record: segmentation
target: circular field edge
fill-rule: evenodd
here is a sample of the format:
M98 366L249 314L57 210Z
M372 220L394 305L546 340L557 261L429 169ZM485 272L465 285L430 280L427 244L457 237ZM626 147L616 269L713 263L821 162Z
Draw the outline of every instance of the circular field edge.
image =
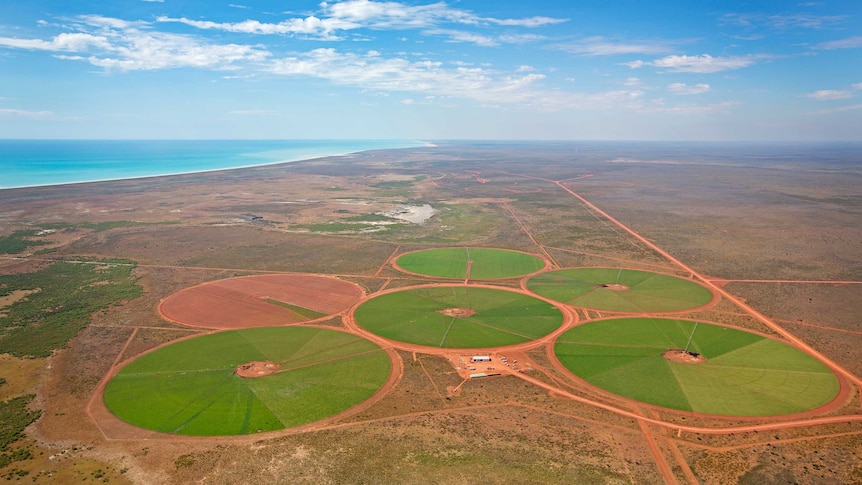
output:
M433 354L451 353L452 351L477 352L493 349L507 350L522 349L537 347L555 338L580 320L576 312L557 302L519 289L483 284L471 284L443 283L441 284L431 284L389 289L372 296L355 305L347 314L346 321L348 328L383 346L391 346L398 349ZM561 323L552 331L546 334L524 342L506 345L479 347L446 347L430 346L393 339L377 334L361 325L355 317L356 310L361 306L369 301L395 293L434 288L456 288L496 290L515 294L531 298L548 304L555 308L561 315Z
M697 282L675 275L655 271L639 270L622 268L622 272L630 272L651 274L671 278L696 286L705 290L711 295L711 299L704 303L693 306L668 310L646 311L642 310L632 311L621 310L598 306L586 306L559 300L543 295L530 286L531 281L554 273L567 272L582 270L610 270L617 271L621 268L616 268L600 266L601 267L583 267L565 268L548 271L542 271L525 277L521 285L524 290L562 304L578 308L583 308L588 310L603 311L632 315L647 314L651 313L658 314L675 314L701 310L715 305L720 299L720 294L708 287ZM604 283L594 283L595 285L604 284L611 284L606 282Z
M699 417L711 419L717 419L751 421L798 419L807 419L829 412L845 403L851 396L853 389L847 380L834 368L817 357L794 345L777 339L773 336L765 333L721 323L691 319L656 317L649 316L641 317L610 317L587 321L571 327L556 335L553 342L546 346L546 356L553 366L568 376L572 380L601 394L637 404L644 407L685 416ZM588 381L571 370L560 361L556 351L556 347L560 337L564 334L585 325L601 322L636 319L663 320L689 322L696 322L702 325L706 325L733 330L754 335L785 346L815 361L821 365L836 379L838 387L834 396L822 404L802 411L780 414L747 415L717 414L678 409L644 401L618 393Z
M466 277L451 277L434 275L412 271L400 265L397 261L404 256L424 252L452 249L475 249L517 253L533 257L542 262L543 266L539 269L531 272L515 274L508 276L489 278L476 278L470 277L469 280L488 280L488 281L530 277L544 272L549 268L550 264L545 258L535 254L524 251L501 248L493 248L473 246L467 247L456 246L450 247L423 249L405 252L399 255L392 260L391 265L397 270L404 273L417 276L429 278L436 278L456 280L464 280Z
M87 405L87 413L105 437L109 439L165 439L171 441L200 441L207 442L226 439L232 441L245 438L255 440L265 437L285 436L334 422L361 412L376 403L395 387L402 377L402 364L400 355L391 348L387 348L356 333L345 329L319 325L294 325L296 326L246 328L216 331L182 337L147 350L114 365L105 375L100 382ZM369 352L383 351L386 355L389 363L386 377L376 391L363 400L325 417L292 426L285 426L267 431L232 434L188 434L165 432L139 426L125 420L113 412L106 403L106 393L110 382L128 366L144 357L158 352L168 347L200 338L227 333L261 330L282 330L288 332L302 328L334 332L355 337L357 342L362 341L369 343L376 347ZM340 395L340 386L332 392Z
M224 330L303 324L329 318L350 308L365 296L365 290L358 284L331 276L302 273L280 273L274 274L240 276L209 281L185 288L169 295L160 301L157 310L160 317L170 322L189 327L217 330ZM341 300L347 300L338 305L325 305L331 308L322 309L303 308L309 312L304 315L295 313L304 309L300 307L291 309L289 304L276 302L263 304L255 299L252 293L243 294L247 302L233 302L236 307L249 309L258 314L258 318L246 323L236 317L230 322L222 321L230 313L226 311L215 317L216 323L212 322L212 317L184 315L183 303L187 306L200 297L194 294L206 288L229 287L233 283L241 284L247 281L266 280L280 278L333 283L342 290ZM320 291L320 300L324 301L331 300L332 291ZM225 305L225 301L209 302ZM206 307L205 311L212 312L212 308ZM218 299L212 296L211 300Z

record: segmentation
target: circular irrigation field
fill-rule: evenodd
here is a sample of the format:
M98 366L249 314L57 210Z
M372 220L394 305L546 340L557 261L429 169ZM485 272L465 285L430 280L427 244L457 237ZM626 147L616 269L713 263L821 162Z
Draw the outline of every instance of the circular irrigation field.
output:
M546 298L575 306L599 310L633 313L652 312L674 312L688 310L703 306L713 301L714 296L709 289L689 280L673 276L643 271L614 268L575 268L548 272L537 275L528 280L527 285L529 290Z
M442 248L411 252L400 256L396 261L395 266L407 272L428 276L458 279L496 279L523 276L542 270L546 265L542 259L533 255L516 251L484 248Z
M372 298L357 307L353 315L357 324L369 332L391 340L435 348L482 348L506 346L525 343L547 335L560 327L565 319L563 313L551 303L515 291L482 287L453 285L425 287L396 291Z
M792 347L772 339L745 331L703 323L698 323L689 351L700 354L698 361L683 362L669 358L664 354L671 349L684 349L695 325L692 321L651 318L623 318L595 321L574 327L561 335L554 346L554 353L564 367L590 384L627 398L663 407L706 414L729 416L768 416L804 412L829 403L839 392L839 380L826 366L812 357Z
M307 327L270 327L219 332L171 344L139 358L127 365L107 383L103 401L112 413L127 423L150 430L184 435L207 436L238 435L278 430L310 423L338 414L368 399L384 385L391 374L392 364L387 352L366 339L340 331Z
M218 329L228 329L288 325L313 320L346 310L357 302L364 294L360 287L352 283L328 276L277 274L250 276L213 281L182 290L168 297L160 304L159 313L168 320L191 326Z

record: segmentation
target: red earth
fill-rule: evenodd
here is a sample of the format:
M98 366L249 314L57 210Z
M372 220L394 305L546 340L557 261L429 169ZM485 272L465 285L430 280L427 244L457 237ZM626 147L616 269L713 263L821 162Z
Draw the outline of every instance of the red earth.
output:
M315 275L278 274L274 275L259 275L214 281L185 289L164 299L159 306L159 313L167 320L186 325L214 329L229 329L289 325L313 320L279 303L305 308L326 316L344 311L356 303L365 295L358 285L332 277Z
M244 378L260 378L274 373L279 370L280 364L275 363L268 361L254 361L238 366L236 370L237 375Z

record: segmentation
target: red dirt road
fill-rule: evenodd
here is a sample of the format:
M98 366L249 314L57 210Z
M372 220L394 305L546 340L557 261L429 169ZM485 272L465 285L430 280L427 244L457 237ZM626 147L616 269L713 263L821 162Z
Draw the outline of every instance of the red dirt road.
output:
M819 352L811 346L741 300L676 258L610 215L603 211L583 197L567 187L561 182L553 180L553 183L583 203L589 208L608 220L680 268L690 273L692 277L701 281L709 288L713 290L783 337L793 345L818 359L829 367L835 372L844 376L855 384L858 388L862 389L862 379Z

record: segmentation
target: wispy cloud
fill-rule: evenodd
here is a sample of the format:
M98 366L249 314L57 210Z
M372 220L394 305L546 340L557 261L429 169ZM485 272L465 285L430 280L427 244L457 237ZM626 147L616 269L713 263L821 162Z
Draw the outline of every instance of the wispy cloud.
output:
M558 49L575 54L589 56L602 56L628 54L661 54L666 53L672 50L672 43L667 41L645 41L623 42L616 42L600 36L595 36L572 42L556 45Z
M862 89L862 82L858 83L855 83L844 89L830 89L820 90L805 94L805 96L819 101L828 101L848 99L856 96Z
M765 27L779 30L802 29L823 29L838 26L847 22L850 17L846 15L818 15L801 13L797 14L772 14L750 13L728 13L719 18L719 25L734 25L748 28Z
M698 55L699 56L677 55L672 55L652 61L646 61L638 60L622 64L634 69L650 66L666 69L671 72L698 73L711 73L744 68L754 64L757 60L765 58L765 56L750 55L744 56L714 57L708 54Z
M635 87L636 86L641 86L644 84L643 83L639 78L635 77L629 77L621 83L625 86Z
M849 38L825 42L821 43L816 46L817 49L828 50L838 49L857 48L862 48L862 36L849 37Z
M701 94L710 91L710 85L702 83L693 85L688 85L684 83L672 83L667 86L667 90L672 93L678 95L690 95Z
M454 98L463 98L475 100L486 106L496 106L520 104L543 110L576 109L604 109L610 107L621 107L643 96L644 92L637 89L628 89L590 93L569 92L543 88L541 84L545 78L543 74L515 69L515 72L502 72L483 67L459 66L452 68L441 63L427 60L413 62L403 58L389 58L378 55L361 55L353 53L343 53L331 48L320 48L300 55L274 60L270 64L269 71L274 74L292 77L310 77L328 80L336 84L355 86L372 91L405 92Z
M568 19L537 16L533 17L522 19L503 19L485 18L484 21L494 24L505 26L512 26L529 27L531 28L568 22Z
M269 69L273 73L288 76L307 76L326 79L338 84L361 86L365 88L387 91L407 91L421 93L459 95L463 97L484 98L493 97L493 92L510 91L522 96L527 93L526 87L544 77L535 73L520 76L498 77L499 73L480 67L466 67L444 68L443 63L425 60L413 62L403 58L385 58L376 53L363 55L351 53L343 53L331 48L320 48L298 56L279 59L272 62Z
M524 44L537 41L544 40L547 38L543 35L535 34L503 34L498 36L501 43L512 44Z
M528 34L507 34L496 36L485 35L467 31L448 29L428 29L423 31L423 34L448 37L447 42L460 43L471 43L478 46L489 47L497 46L503 44L522 44L539 40L544 39L543 36Z
M339 85L353 86L367 92L390 93L411 93L429 99L471 99L484 106L524 105L539 110L580 109L602 109L628 106L646 93L637 87L595 92L576 92L544 87L545 76L524 65L507 70L497 70L485 63L470 65L431 60L416 61L410 53L387 55L372 49L363 54L332 49L315 49L286 56L276 56L262 45L222 44L193 35L157 31L154 23L97 16L81 16L67 21L64 27L75 30L44 39L0 38L0 46L50 52L60 59L80 61L111 71L159 70L177 68L195 68L211 70L232 70L238 73L234 78L258 75L317 78ZM234 115L271 115L265 110L246 109L230 112ZM360 11L353 11L350 15L342 14L343 18L363 18ZM256 23L237 28L252 31L261 29ZM351 2L347 5L369 5L375 2ZM463 38L463 41L486 42L475 38ZM453 16L466 24L470 18ZM446 5L434 4L428 8L440 9ZM499 37L487 42L503 42ZM315 27L308 31L321 31Z
M71 21L71 26L80 32L62 33L48 40L0 37L0 46L22 49L52 51L61 59L84 61L107 70L129 71L189 67L216 69L231 69L237 62L262 61L271 55L267 50L259 46L235 44L217 44L206 42L191 36L150 31L146 22L132 22L100 16L82 16Z
M359 29L380 30L421 30L431 34L449 32L453 41L473 42L478 45L492 46L506 41L478 34L472 34L445 28L446 25L487 26L491 25L517 27L534 28L566 22L566 19L539 16L519 19L501 19L478 16L470 11L454 8L442 2L424 5L410 5L398 2L381 2L369 0L350 0L331 4L326 2L320 4L320 10L317 14L304 17L295 17L276 23L268 23L255 20L247 20L240 22L220 22L161 16L156 21L181 23L197 28L266 35L267 34L300 35L321 40L338 40L340 33Z
M155 19L159 22L169 22L180 23L204 30L217 30L240 33L265 35L274 34L300 34L314 36L323 39L333 40L338 38L333 32L340 30L347 30L358 28L357 25L333 19L320 19L314 16L303 18L292 19L278 23L265 23L255 20L249 20L233 23L221 23L209 21L193 20L185 18L174 18L162 16Z
M321 3L323 15L330 18L341 19L371 28L385 29L425 28L446 23L464 24L468 25L493 24L505 26L535 27L566 22L566 19L537 16L520 19L503 19L480 17L467 10L453 8L442 2L423 5L409 5L393 1L382 2L367 0L349 0L331 4L325 2Z
M729 112L731 108L738 105L738 102L728 101L705 104L692 104L670 105L663 99L659 99L643 104L638 111L647 112L690 114L727 113Z
M50 118L54 116L54 113L50 111L31 111L16 109L0 109L0 116L19 117L24 118L39 119Z
M806 94L806 97L821 101L838 100L854 97L855 93L850 90L819 90L814 92Z
M458 42L471 43L480 46L490 47L499 45L501 43L499 39L494 37L477 34L472 32L444 29L433 29L424 31L427 34L445 36L449 38L449 42Z
M0 46L31 50L40 50L58 52L80 52L92 47L105 49L110 48L110 44L105 36L99 36L82 33L62 33L49 40L0 37Z

